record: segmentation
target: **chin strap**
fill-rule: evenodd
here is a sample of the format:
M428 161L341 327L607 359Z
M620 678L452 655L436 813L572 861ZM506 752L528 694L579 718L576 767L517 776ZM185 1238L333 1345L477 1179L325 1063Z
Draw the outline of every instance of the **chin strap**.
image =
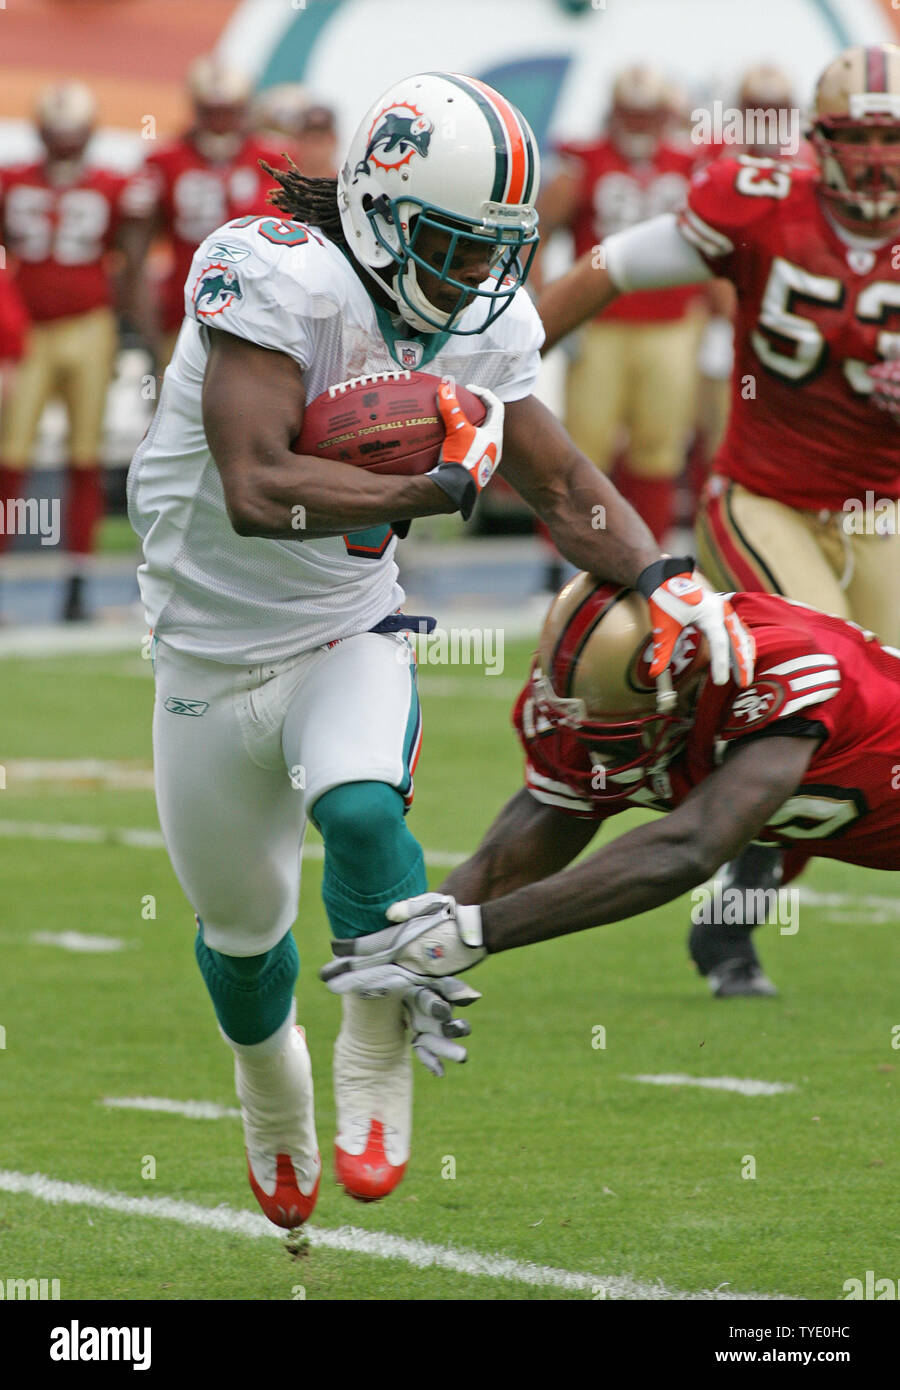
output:
M667 714L675 708L678 697L673 685L670 669L667 667L656 679L656 700L658 713Z

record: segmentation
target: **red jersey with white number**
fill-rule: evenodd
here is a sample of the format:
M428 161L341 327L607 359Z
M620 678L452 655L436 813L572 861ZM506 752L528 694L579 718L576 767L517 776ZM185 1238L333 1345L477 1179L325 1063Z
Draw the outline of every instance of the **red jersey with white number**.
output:
M241 216L273 212L266 196L275 183L259 166L260 158L276 165L280 161L274 147L254 138L248 138L232 159L213 163L201 154L187 135L148 157L146 169L155 183L159 210L173 249L174 263L163 287L162 324L165 331L177 330L184 316L184 287L196 247L217 227Z
M869 400L872 388L867 368L900 348L900 277L892 266L895 237L877 249L853 249L840 238L825 216L816 193L819 175L814 169L746 158L718 160L696 172L678 226L716 275L732 279L737 291L736 353L729 428L714 464L715 470L755 492L803 510L841 510L845 500L873 487L879 496L900 497L900 432Z
M7 250L16 258L15 281L31 319L40 322L80 314L111 304L111 288L107 268L107 257L122 218L143 215L148 208L142 181L106 170L86 167L73 183L57 186L48 179L46 166L43 162L0 170L0 197Z
M874 868L900 869L900 651L883 647L857 626L778 596L740 593L731 602L758 644L754 685L742 692L731 682L719 688L707 677L698 699L693 726L682 752L647 785L614 799L600 792L589 748L568 730L553 728L536 710L530 679L514 706L513 721L526 753L526 785L538 800L581 817L599 820L637 806L670 811L721 764L731 747L765 736L797 736L820 740L800 785L755 838L771 844ZM615 779L606 777L607 794Z
M568 161L575 161L580 173L579 199L572 225L576 258L590 251L606 237L662 213L678 211L684 203L691 174L697 163L697 152L662 143L650 160L630 162L610 139L588 145L561 144L558 153ZM680 319L697 292L692 286L623 295L602 313L603 320L662 322Z

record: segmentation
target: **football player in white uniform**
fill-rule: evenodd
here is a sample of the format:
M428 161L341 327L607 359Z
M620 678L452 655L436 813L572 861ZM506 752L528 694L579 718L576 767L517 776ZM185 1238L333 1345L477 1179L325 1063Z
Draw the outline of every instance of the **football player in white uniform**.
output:
M196 954L223 1033L233 1050L252 1190L271 1221L290 1228L309 1217L320 1178L309 1057L292 1002L299 961L290 928L297 912L302 838L309 816L326 842L323 898L334 937L344 940L380 930L387 906L427 888L422 850L405 825L421 736L421 719L394 556L396 531L416 517L460 510L465 516L502 458L505 476L544 518L560 551L575 564L639 588L652 603L659 670L688 621L708 633L719 682L733 665L745 683L752 671L752 642L723 599L698 587L690 560L662 559L646 527L532 395L544 331L522 286L537 239L538 152L530 127L511 103L479 81L452 74L424 74L399 82L365 115L337 180L304 178L296 168L278 172L277 216L238 218L199 246L185 289L186 317L150 431L135 456L129 479L130 516L143 541L142 595L154 635L156 686L154 741L158 811L173 866L197 914ZM451 1018L452 1005L476 996L452 980L429 993L346 999L334 1060L337 1177L351 1195L369 1200L389 1193L403 1175L410 1149L412 1076L407 1022L420 1059L440 1075L442 1059L463 1060L465 1024ZM447 383L438 402L449 433L439 463L427 476L391 477L291 453L307 401L349 378L413 367L472 385L489 407L480 429L466 421Z

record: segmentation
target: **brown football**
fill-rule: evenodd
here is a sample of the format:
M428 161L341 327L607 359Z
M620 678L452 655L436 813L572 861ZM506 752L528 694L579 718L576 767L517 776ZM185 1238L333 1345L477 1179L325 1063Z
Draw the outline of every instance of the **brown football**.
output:
M437 393L443 378L400 369L356 378L333 386L306 405L301 431L291 448L296 453L337 460L381 474L414 475L424 474L436 465L446 435L437 407ZM459 402L472 424L480 425L486 414L484 402L460 385L456 387Z

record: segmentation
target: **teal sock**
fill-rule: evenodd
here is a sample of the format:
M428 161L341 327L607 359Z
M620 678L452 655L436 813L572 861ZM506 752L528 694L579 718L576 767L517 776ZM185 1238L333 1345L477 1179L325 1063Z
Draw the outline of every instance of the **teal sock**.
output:
M403 796L393 788L381 782L346 783L319 797L313 809L313 818L325 841L325 863L322 894L334 938L353 938L384 929L388 924L384 914L390 903L428 890L422 849L405 824Z
M258 1043L271 1036L284 1022L290 1012L294 987L299 971L299 959L292 933L288 932L276 946L266 953L251 957L228 956L208 947L204 941L202 923L198 920L198 930L195 940L195 954L221 1027L231 1041L246 1045Z

